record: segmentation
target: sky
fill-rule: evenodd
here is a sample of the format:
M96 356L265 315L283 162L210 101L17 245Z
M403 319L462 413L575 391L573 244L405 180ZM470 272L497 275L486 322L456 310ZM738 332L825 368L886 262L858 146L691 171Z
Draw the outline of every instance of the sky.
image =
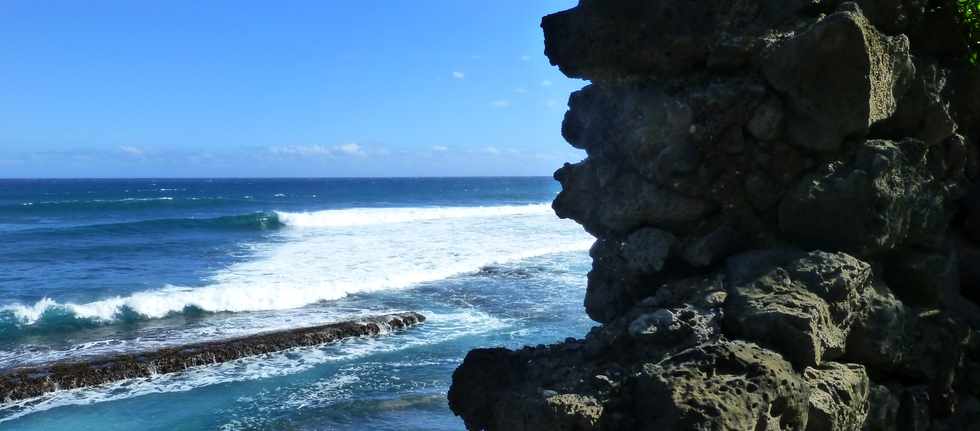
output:
M569 94L587 82L565 78L543 55L542 15L574 7L576 0L498 0L491 2L452 0L186 1L146 2L126 0L75 1L7 0L0 2L0 178L43 177L281 177L549 175L564 162L576 162L585 156L561 140L560 127Z

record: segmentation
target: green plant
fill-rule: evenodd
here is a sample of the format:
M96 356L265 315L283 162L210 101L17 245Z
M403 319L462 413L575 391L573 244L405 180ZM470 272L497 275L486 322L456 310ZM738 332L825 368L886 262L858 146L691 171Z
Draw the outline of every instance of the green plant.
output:
M960 21L964 25L967 38L968 59L971 64L977 65L980 60L980 29L980 0L955 0Z

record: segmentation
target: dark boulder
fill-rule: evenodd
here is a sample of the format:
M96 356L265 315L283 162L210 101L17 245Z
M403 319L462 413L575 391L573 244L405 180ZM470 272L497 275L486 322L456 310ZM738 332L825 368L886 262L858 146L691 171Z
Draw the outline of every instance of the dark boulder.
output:
M864 136L869 130L870 126L894 114L912 79L915 69L909 54L909 40L904 36L886 36L877 31L859 11L855 8L831 14L797 35L782 42L761 60L761 67L769 81L789 102L788 129L790 142L801 147L821 151L833 151L838 149L846 138Z
M885 252L905 244L918 244L931 245L940 240L950 215L944 187L929 173L921 142L912 140L899 143L881 140L872 140L861 143L853 160L846 164L834 162L824 166L819 173L810 175L785 197L779 208L779 226L784 235L809 248L845 251L863 256Z
M847 337L855 316L862 314L862 296L869 283L871 275L871 266L843 253L833 254L818 252L774 268L750 282L732 286L729 291L729 299L726 305L726 328L734 335L752 340L781 352L792 362L799 367L820 365L823 361L838 358L844 354Z
M588 160L578 164L565 166L554 174L564 188L552 205L560 217L573 219L584 225L591 233L604 236L612 234L623 235L643 226L663 228L681 228L689 226L710 212L713 207L709 202L672 191L629 171L625 171L604 185L600 184L598 170L603 167Z
M780 355L751 343L736 341L711 343L681 352L657 364L645 364L631 379L634 414L640 424L636 429L645 430L701 429L722 430L780 429L787 430L805 430L807 420L809 388L802 378Z
M817 368L807 368L804 372L804 378L810 390L807 431L848 431L861 429L867 421L869 406L869 378L864 367L857 364L844 364L828 362Z

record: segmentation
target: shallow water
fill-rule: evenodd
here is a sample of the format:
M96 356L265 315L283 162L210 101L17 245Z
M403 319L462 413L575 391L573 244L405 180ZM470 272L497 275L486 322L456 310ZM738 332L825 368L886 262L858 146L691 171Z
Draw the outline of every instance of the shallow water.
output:
M549 178L444 179L0 181L0 243L0 254L0 368L213 339L340 320L354 316L406 310L418 311L430 318L423 326L385 337L351 340L335 345L282 352L174 374L49 395L39 399L0 405L0 429L420 429L460 429L462 425L449 411L444 397L453 371L469 348L549 343L585 333L591 324L581 310L591 237L573 222L558 220L548 206L559 187Z

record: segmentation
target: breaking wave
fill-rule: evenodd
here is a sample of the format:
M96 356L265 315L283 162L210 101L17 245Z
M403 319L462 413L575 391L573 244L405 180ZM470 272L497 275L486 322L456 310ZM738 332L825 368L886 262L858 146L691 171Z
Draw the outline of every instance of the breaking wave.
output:
M588 250L594 240L573 222L557 219L546 204L517 206L420 208L373 208L332 210L304 213L275 212L196 220L135 222L127 225L181 224L185 227L276 229L277 241L255 243L250 258L216 272L200 287L168 286L83 303L65 302L44 298L32 304L12 304L0 307L0 334L16 334L24 330L35 331L82 328L111 322L161 318L176 314L222 312L241 312L290 309L360 293L403 288L467 273L478 273L489 266L554 253Z

